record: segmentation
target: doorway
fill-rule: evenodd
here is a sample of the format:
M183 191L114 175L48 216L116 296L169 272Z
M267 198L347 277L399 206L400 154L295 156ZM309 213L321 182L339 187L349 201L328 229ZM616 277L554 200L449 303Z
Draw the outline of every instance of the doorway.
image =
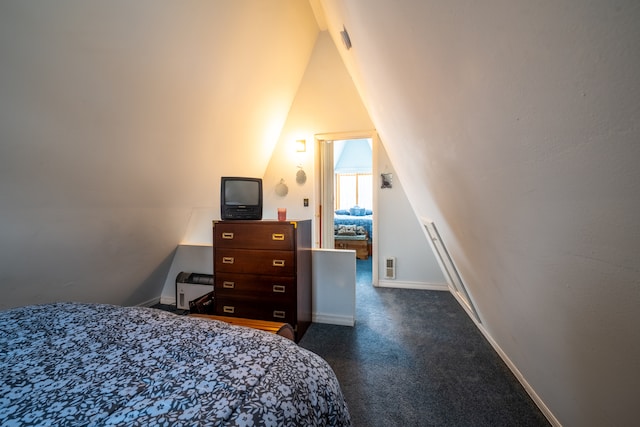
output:
M318 162L316 166L318 187L317 232L319 247L356 250L356 262L358 275L365 268L369 282L377 283L376 264L376 210L377 196L374 186L374 176L376 176L376 151L377 135L373 132L360 132L360 133L316 135Z

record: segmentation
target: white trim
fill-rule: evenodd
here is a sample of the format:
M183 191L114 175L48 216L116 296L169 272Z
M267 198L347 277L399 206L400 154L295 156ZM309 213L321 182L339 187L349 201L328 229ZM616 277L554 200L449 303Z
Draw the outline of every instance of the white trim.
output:
M355 318L351 316L342 316L330 314L314 313L312 315L312 322L317 323L330 324L344 326L355 326Z
M447 265L434 240L434 236L439 240L441 239L433 221L424 217L420 217L421 221L433 251L440 267L448 283L447 289L454 297L493 348L509 368L531 398L552 425L556 427L561 427L560 423L555 417L546 405L527 381L522 374L484 327L480 320L480 314L476 311L471 298L451 258L447 257L451 265L450 269ZM456 273L455 279L451 273L451 269ZM444 251L447 252L446 248L440 240Z
M447 248L434 222L425 218L421 218L425 230L432 249L437 258L443 274L444 274L450 289L460 296L459 300L464 302L465 306L469 308L469 312L475 321L481 322L480 316L476 309L472 298L465 285L460 273L455 265L454 261Z
M380 278L379 277L378 265L379 261L379 238L378 234L379 226L379 215L375 214L379 211L378 207L379 189L374 188L372 196L373 198L373 207L374 213L372 221L372 234L371 238L372 242L372 283L374 286L378 286ZM377 132L373 130L371 135L372 145L372 161L373 185L376 186L376 177L380 177L379 156L380 156L379 149L381 145L381 141Z
M161 298L159 297L157 297L137 304L137 306L146 307L150 307L155 305L161 302Z
M376 133L376 129L371 129L367 130L352 131L342 132L320 133L314 135L317 140L323 140L327 141L340 140L356 139L365 138L371 138Z
M379 172L378 165L378 147L380 143L379 135L375 129L356 131L324 133L319 133L314 135L316 143L317 156L316 165L316 190L317 194L316 201L316 211L318 219L323 215L322 224L333 223L333 176L331 176L330 186L322 180L329 179L322 175L330 173L333 174L333 159L329 167L320 157L324 157L323 149L326 142L330 141L354 139L371 139L372 149L372 171L373 177L377 177ZM373 218L372 255L372 283L375 285L378 281L378 261L377 256L378 252L377 219L377 191L373 191L372 207L374 212ZM322 236L322 247L327 249L334 248L334 239L333 230L328 230L329 235ZM325 188L331 188L331 203L323 199L323 185ZM319 211L321 206L332 206L330 210ZM319 228L316 224L314 228ZM375 185L375 181L371 184Z
M316 139L319 153L318 157L319 161L318 179L320 200L319 205L316 210L321 212L320 222L322 225L322 231L320 237L322 244L322 248L331 249L335 247L333 226L334 212L334 158L333 153L334 149L333 140Z
M406 281L384 280L379 280L377 286L377 287L394 288L410 289L425 290L448 291L450 289L446 283L436 283L416 282Z
M538 395L531 385L527 382L525 378L515 365L492 337L482 324L477 321L470 310L467 305L453 288L449 287L449 291L454 297L467 313L479 330L509 368L531 398L545 416L552 426L557 427L562 427L562 425Z
M175 297L162 297L160 298L160 302L161 304L170 305L176 305L177 301L176 301Z

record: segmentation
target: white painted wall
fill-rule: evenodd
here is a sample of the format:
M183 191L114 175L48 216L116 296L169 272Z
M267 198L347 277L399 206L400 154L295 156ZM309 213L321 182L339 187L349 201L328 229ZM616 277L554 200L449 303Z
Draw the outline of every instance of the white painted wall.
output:
M316 203L314 168L315 155L313 143L315 134L319 134L371 130L372 124L340 56L328 33L321 32L279 141L264 176L264 218L276 218L277 207L286 207L288 218L303 219L315 218L314 207ZM382 284L386 286L426 288L445 286L445 281L420 225L414 214L403 190L400 180L396 179L397 184L392 191L377 191L383 197L376 223L381 232L382 244L379 259L388 254L393 254L398 257L399 267L397 280ZM307 138L308 153L300 154L295 152L294 141L301 138ZM275 188L282 178L290 191L284 198L276 195ZM307 174L307 183L299 185L295 178L300 163ZM393 167L384 150L380 144L381 160L386 170L392 171ZM303 198L309 198L309 207L303 207Z
M136 304L158 299L176 248L183 237L194 207L219 207L219 176L232 174L262 177L319 33L308 2L296 0L173 1L161 0L86 2L63 0L52 2L0 1L0 280L0 308L60 300Z
M381 142L375 150L377 158L376 164L378 172L374 177L374 187L377 194L377 211L375 239L377 240L378 262L378 286L402 288L442 290L448 290L447 284L439 265L431 249L422 225L417 219L407 197L401 179L392 164ZM386 257L394 257L396 261L396 279L385 279ZM393 175L392 188L381 189L380 173L389 173Z
M470 2L466 1L427 2L420 0L393 2L361 0L321 0L331 34L378 131L417 216L434 219L472 295L487 334L523 376L552 420L567 426L629 425L637 423L635 405L640 379L640 271L640 228L638 224L640 184L640 79L640 5L634 0L537 2L523 0ZM339 33L344 25L348 29L354 47L348 51L342 48Z
M171 266L165 279L160 298L160 302L164 304L176 304L176 281L177 275L181 272L208 274L213 274L213 248L211 242L207 245L198 245L182 244L178 246L172 259Z
M314 182L314 157L313 134L324 132L334 126L344 129L365 129L371 125L353 84L327 32L321 32L295 99L288 119L263 179L264 191L264 219L276 219L277 207L286 207L288 219L305 219L314 218L313 211L315 205ZM392 190L375 189L381 197L381 204L376 226L380 229L380 260L391 253L397 257L399 265L397 279L381 285L393 287L432 288L446 289L445 280L430 249L422 228L412 211L400 181L397 177ZM196 245L191 251L204 251L199 245L208 246L212 243L211 220L219 217L219 209L197 208L192 210L186 233L182 241L187 248ZM169 303L174 294L175 275L181 271L205 273L213 268L205 263L197 270L190 270L189 263L183 255L187 249L181 245L176 253L162 292L162 301ZM332 274L330 269L317 276L320 283L324 283L321 290L314 288L314 295L324 302L342 298L342 293L327 284L326 274ZM345 320L326 320L329 315L344 316L321 301L320 322L337 322L344 325ZM376 150L383 171L394 172L391 163L382 145L378 144ZM301 154L295 152L294 141L300 137L308 137L308 152ZM284 198L277 195L274 188L283 178L289 188L289 192ZM300 163L307 174L307 183L297 184L295 177ZM330 260L340 261L340 256L329 253L319 256L323 266ZM309 198L309 207L303 207L302 198ZM340 271L338 263L333 271ZM342 282L338 280L335 285L340 287ZM299 129L298 134L291 129ZM197 259L202 257L194 253ZM324 267L317 267L324 272Z
M312 295L312 320L316 323L323 323L347 326L354 326L356 319L356 262L355 251L328 249L314 249L312 253L313 273L312 282L313 286Z
M285 172L293 192L285 199L269 199L271 209L286 202L292 217L313 217L301 204L301 196L312 194L311 185L293 186L297 161L284 158L284 143L300 134L376 128L417 217L434 218L476 303L487 334L517 368L551 414L564 425L633 424L640 356L639 271L640 260L639 195L640 51L640 6L633 0L544 2L487 0L483 3L406 1L321 0L329 30L347 71L324 76L339 60L325 35L314 45L318 31L307 2L295 0L89 2L31 2L8 0L0 2L0 239L0 308L35 302L73 300L136 304L156 298L167 276L176 248L185 234L194 207L217 209L219 176L230 174L262 175L273 187ZM345 52L338 35L344 24L350 32L353 48Z
M372 129L373 125L331 38L327 32L320 32L318 38L279 139L264 175L264 218L276 218L277 207L287 207L288 218L301 219L315 219L314 208L315 204L314 153L314 135L327 132ZM303 138L307 139L307 152L303 154L295 153L294 140ZM275 188L282 178L288 186L289 192L284 198L276 195ZM307 182L301 185L296 182L297 165L302 165L307 175ZM303 198L310 198L309 208L303 206Z

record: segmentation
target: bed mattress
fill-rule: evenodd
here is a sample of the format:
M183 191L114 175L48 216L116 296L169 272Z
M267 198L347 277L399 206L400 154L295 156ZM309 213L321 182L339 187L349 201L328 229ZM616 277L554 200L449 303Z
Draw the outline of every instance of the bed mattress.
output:
M244 426L254 425L273 426L350 425L349 414L337 380L330 366L318 356L277 335L211 320L177 315L151 308L71 303L58 303L17 308L0 312L0 425L97 425Z

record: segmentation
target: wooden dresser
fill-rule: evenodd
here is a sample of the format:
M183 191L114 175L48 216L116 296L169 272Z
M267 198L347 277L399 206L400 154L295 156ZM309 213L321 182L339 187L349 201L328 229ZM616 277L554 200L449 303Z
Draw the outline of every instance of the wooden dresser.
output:
M311 322L311 220L291 221L255 221L233 220L233 221L213 221L213 250L215 309L216 315L246 318L289 323L294 329L298 342Z

